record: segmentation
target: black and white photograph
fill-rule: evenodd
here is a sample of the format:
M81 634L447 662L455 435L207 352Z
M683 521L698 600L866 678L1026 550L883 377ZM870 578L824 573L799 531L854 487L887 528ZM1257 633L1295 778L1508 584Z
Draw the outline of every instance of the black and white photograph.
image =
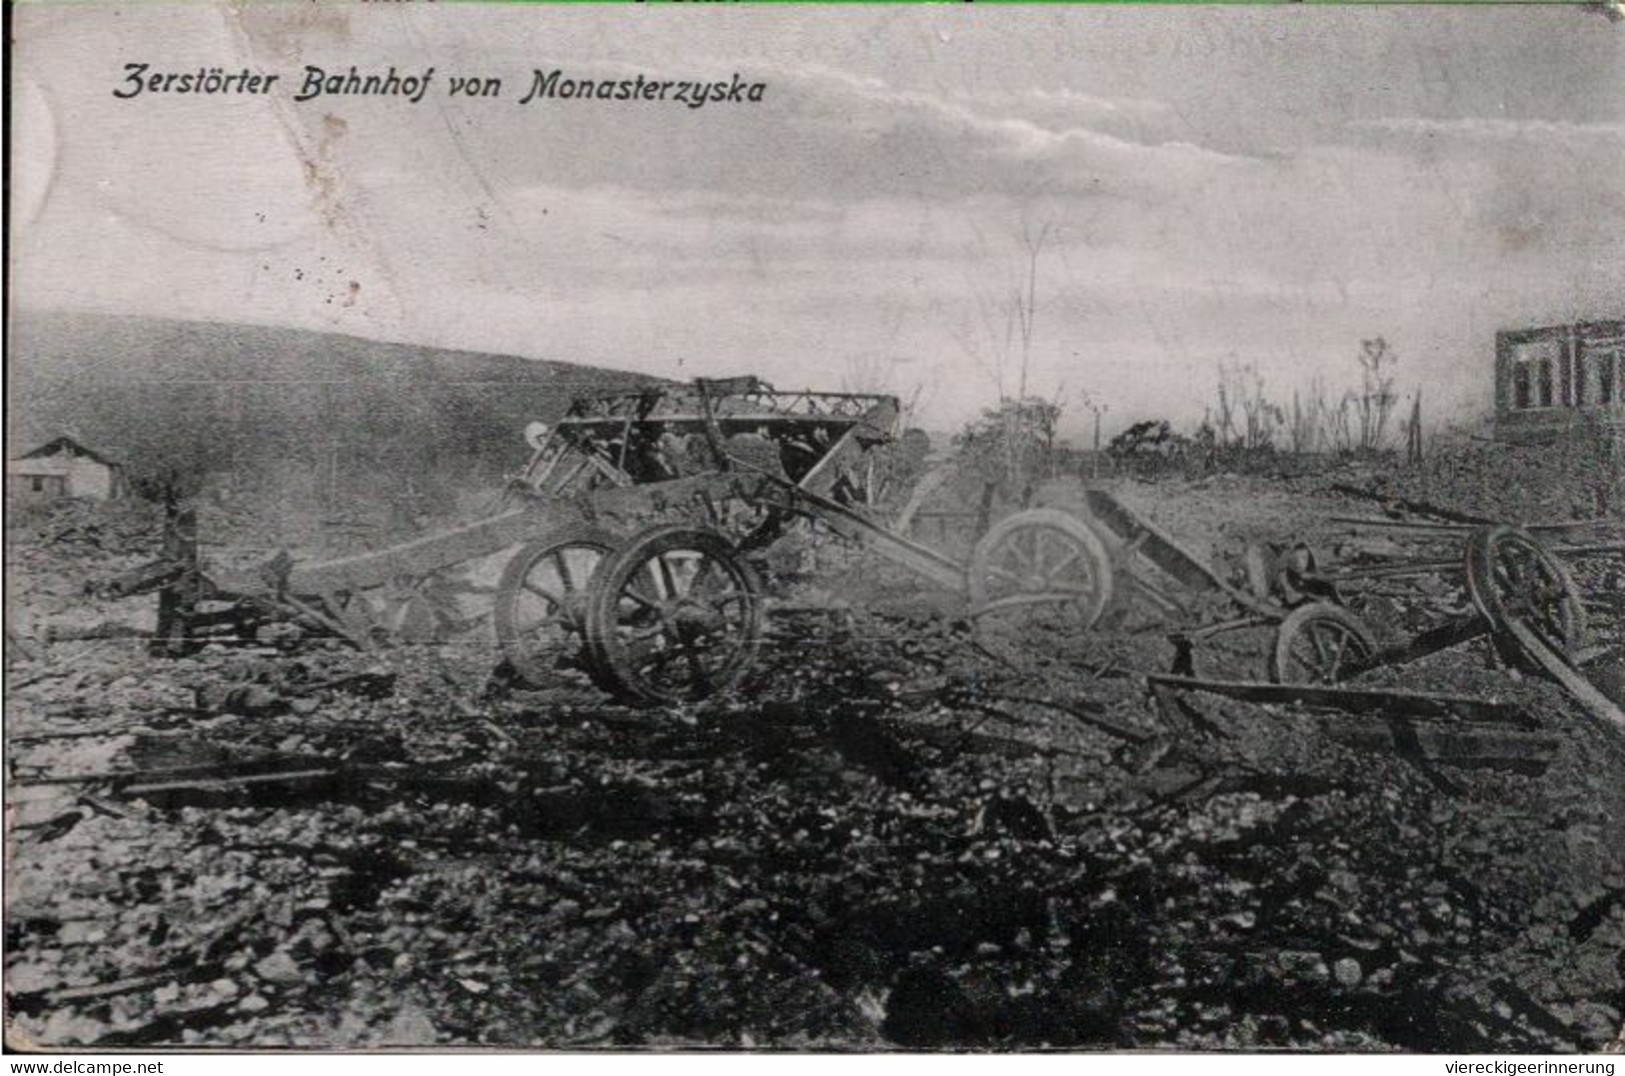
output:
M962 1053L1556 1055L1601 1075L1625 1052L1625 9L1610 3L1505 5L621 4L39 0L8 6L4 548L4 1011L6 1051L510 1051L560 1053Z

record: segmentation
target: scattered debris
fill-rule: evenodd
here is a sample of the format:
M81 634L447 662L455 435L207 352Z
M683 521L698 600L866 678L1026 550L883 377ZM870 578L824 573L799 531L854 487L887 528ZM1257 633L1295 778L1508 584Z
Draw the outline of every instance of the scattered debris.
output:
M1260 682L1272 621L1257 617L1192 645L1193 676L1135 673L1170 666L1169 625L1107 624L1086 637L1035 629L993 657L951 608L932 629L866 608L876 570L845 549L822 553L844 604L793 594L766 639L748 691L639 711L613 703L579 670L490 692L491 650L476 639L357 652L315 632L210 643L172 661L146 658L141 639L105 639L59 675L38 678L32 656L9 687L7 730L15 845L7 876L7 998L13 1033L50 1046L647 1046L1551 1051L1600 1049L1619 1033L1625 976L1625 850L1612 838L1625 818L1624 748L1608 727L1584 721L1568 689L1497 654L1461 587L1460 531L1394 530L1456 575L1383 600L1351 585L1348 602L1412 649L1335 685ZM1179 488L1180 511L1218 517L1234 490ZM1214 612L1177 585L1157 619ZM1574 569L1582 594L1606 593L1604 555ZM1589 609L1591 634L1617 647L1619 612ZM36 575L67 578L67 568L40 559ZM42 642L53 667L67 648Z

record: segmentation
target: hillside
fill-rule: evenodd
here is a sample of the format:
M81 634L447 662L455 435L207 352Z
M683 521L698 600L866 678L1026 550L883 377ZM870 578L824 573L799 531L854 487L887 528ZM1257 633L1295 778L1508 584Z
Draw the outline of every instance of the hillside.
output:
M220 486L264 500L332 511L349 501L431 496L436 482L459 487L494 479L523 457L522 430L529 421L556 418L576 393L630 386L648 380L642 376L554 361L430 348L283 328L20 310L13 315L10 340L8 453L15 453L65 431L125 463L139 485L170 476L188 487Z

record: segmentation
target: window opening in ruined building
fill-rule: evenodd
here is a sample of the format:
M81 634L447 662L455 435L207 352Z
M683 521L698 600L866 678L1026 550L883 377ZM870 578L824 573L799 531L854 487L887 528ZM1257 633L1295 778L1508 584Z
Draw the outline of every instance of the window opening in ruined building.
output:
M1542 340L1517 346L1513 358L1513 408L1520 410L1553 407L1559 389L1556 367L1560 356L1554 341Z
M1619 402L1625 395L1625 358L1619 340L1582 341L1579 351L1579 360L1583 373L1578 374L1579 383L1585 387L1582 403L1607 406Z

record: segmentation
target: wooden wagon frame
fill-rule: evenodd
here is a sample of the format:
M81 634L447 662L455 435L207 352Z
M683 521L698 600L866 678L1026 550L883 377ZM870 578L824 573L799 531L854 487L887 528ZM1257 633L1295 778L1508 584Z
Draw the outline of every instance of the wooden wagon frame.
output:
M1184 589L1227 601L1237 615L1177 633L1187 642L1246 627L1276 626L1270 676L1278 681L1334 683L1381 659L1369 630L1334 600L1289 599L1232 585L1105 491L1089 490L1081 515L1050 507L1022 510L993 523L964 562L888 528L875 510L885 448L897 433L898 401L887 395L777 391L757 378L744 377L578 397L553 427L532 429L533 455L510 482L503 506L488 518L382 550L304 564L282 555L248 573L203 566L197 557L196 525L187 513L174 514L162 558L104 588L113 595L160 592L158 646L183 652L211 622L289 616L369 648L389 633L389 601L410 601L439 572L513 548L496 588L492 617L502 655L522 679L542 685L564 667L582 667L602 688L635 705L696 701L734 686L752 666L763 636L764 594L749 554L774 542L794 519L809 519L962 599L976 623L1046 612L1048 629L1084 633L1125 602L1141 602L1188 619L1189 606L1138 564L1143 559ZM1584 629L1572 620L1577 601L1567 574L1524 532L1503 528L1477 538L1467 566L1485 623L1515 622L1565 652ZM1505 570L1513 561L1538 568L1534 589ZM625 520L679 519L623 533Z

